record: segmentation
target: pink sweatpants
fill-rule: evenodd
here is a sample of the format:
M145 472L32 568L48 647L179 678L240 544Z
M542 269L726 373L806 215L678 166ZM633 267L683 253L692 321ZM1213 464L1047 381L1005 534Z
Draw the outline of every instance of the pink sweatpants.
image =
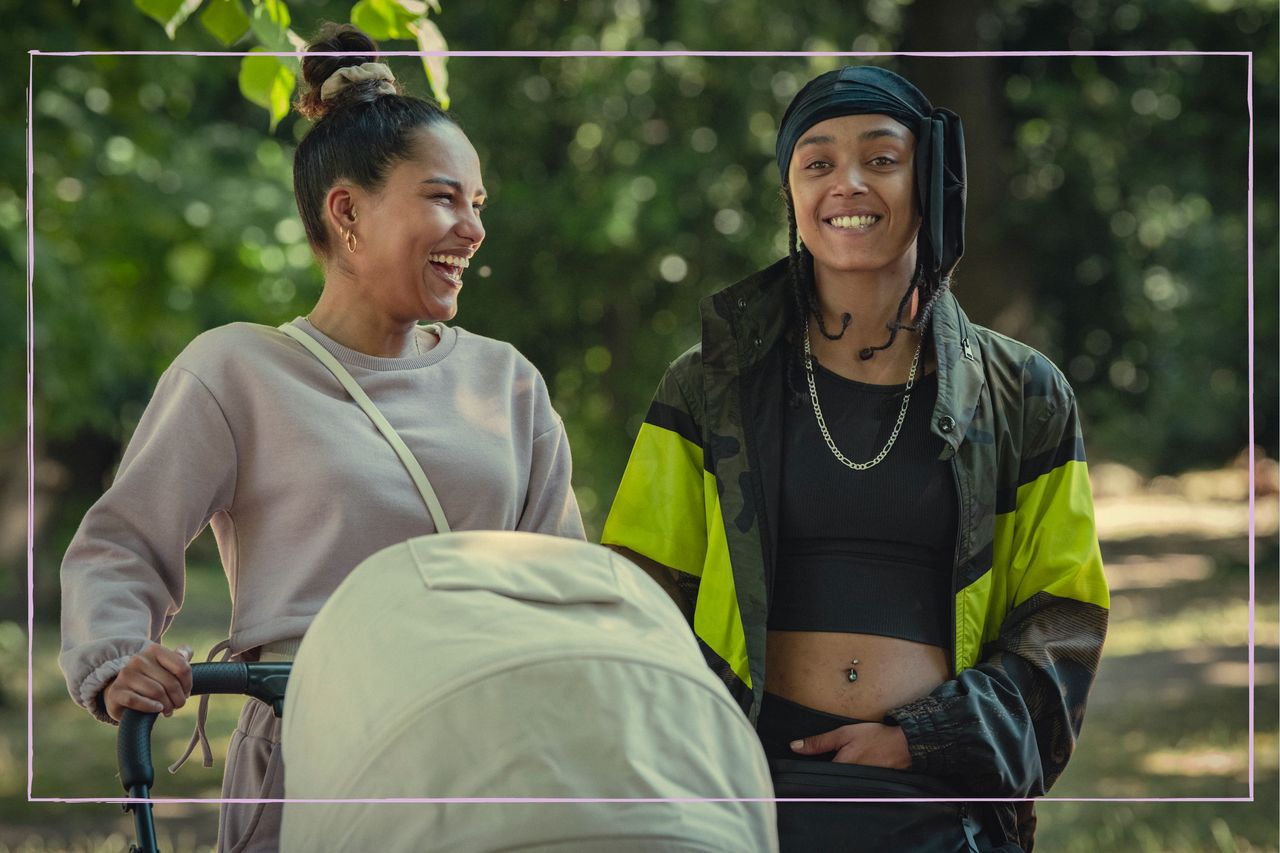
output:
M284 771L280 742L281 722L266 703L250 698L245 704L228 748L222 786L222 798L282 798L284 794ZM283 805L278 803L260 804L223 803L219 811L218 853L267 853L278 849Z

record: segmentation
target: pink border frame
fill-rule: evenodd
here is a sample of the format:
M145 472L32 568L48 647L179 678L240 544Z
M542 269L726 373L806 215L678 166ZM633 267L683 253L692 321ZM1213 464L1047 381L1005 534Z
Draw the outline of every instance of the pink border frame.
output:
M675 56L724 57L871 57L904 56L938 58L1060 56L1197 56L1246 57L1246 99L1249 122L1247 197L1247 298L1249 482L1248 717L1248 795L1244 797L1204 797L1032 798L1037 802L1172 802L1205 803L1253 802L1255 798L1255 663L1256 549L1254 357L1254 164L1253 51L1010 51L970 52L895 51L873 52L839 51L519 51L477 50L473 51L380 51L380 56L499 58L524 57L560 58L571 57L605 58ZM925 798L880 799L854 798L496 798L275 799L215 798L159 798L148 800L125 797L89 798L32 797L34 762L33 736L34 556L34 437L33 404L34 353L33 336L34 311L33 138L34 57L125 56L175 56L220 57L254 56L301 57L303 52L227 51L29 51L26 139L27 175L26 211L27 219L26 323L27 487L28 674L27 685L27 802L58 803L290 803L460 803L557 803L832 802L1022 802L1027 798L975 798L953 799ZM341 52L312 52L317 55L346 55Z

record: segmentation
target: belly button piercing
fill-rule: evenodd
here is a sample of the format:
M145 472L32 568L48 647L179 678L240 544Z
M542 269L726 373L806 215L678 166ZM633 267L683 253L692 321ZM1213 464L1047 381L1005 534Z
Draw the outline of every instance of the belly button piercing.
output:
M851 661L851 666L847 672L847 678L850 683L858 681L858 673L855 667L861 663L856 658Z

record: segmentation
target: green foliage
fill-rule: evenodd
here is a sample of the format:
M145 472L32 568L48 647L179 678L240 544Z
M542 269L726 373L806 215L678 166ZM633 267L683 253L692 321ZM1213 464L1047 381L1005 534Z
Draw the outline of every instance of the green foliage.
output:
M270 130L274 131L279 121L289 113L292 95L296 84L296 72L283 58L269 55L242 57L238 81L240 91L249 101L267 109L270 115ZM254 51L262 51L266 48L253 48Z
M170 39L174 38L177 30L200 5L203 0L134 0L134 5L145 14L161 24Z
M435 0L360 0L349 10L350 21L378 41L412 40L423 53L423 67L434 98L445 108L449 108L447 57L440 54L448 49L444 36L435 22L428 19L429 10L440 14L441 4ZM229 47L249 33L257 45L250 50L280 53L302 50L307 42L290 28L292 16L285 0L251 0L252 11L247 15L240 0L210 0L200 17L203 28L223 45ZM244 57L239 75L241 93L247 100L269 111L269 132L274 132L280 121L288 112L297 83L299 64L295 57ZM133 0L144 14L160 23L171 40L176 38L178 29L200 6L203 0Z
M200 16L201 25L224 45L229 47L241 38L250 28L250 18L245 12L241 0L211 0Z
M412 33L416 36L418 48L423 54L424 69L434 97L440 104L443 109L449 109L451 104L448 89L447 57L439 54L448 49L444 36L435 23L424 16L408 24Z
M395 0L361 0L352 7L350 14L351 23L360 28L376 40L399 39L414 38L411 26L425 11L425 4L416 4L423 7L423 12L417 15L409 11L404 4Z
M274 52L286 52L296 49L297 37L292 35L289 28L291 17L288 9L283 0L254 0L254 8L250 18L250 28L256 38L266 50Z
M1041 342L1072 380L1087 418L1092 449L1149 472L1221 462L1244 448L1247 396L1247 213L1248 123L1244 58L1189 57L1169 59L1080 57L1061 63L1028 63L1006 76L1017 148L1007 211L1009 233L1019 232L1021 223L1063 220L1072 226L1033 240L1051 275L1033 285ZM1274 311L1258 313L1259 330L1275 339ZM1259 199L1258 218L1275 222L1274 200ZM1210 161L1184 161L1186 151L1214 152ZM1260 274L1256 283L1275 292Z

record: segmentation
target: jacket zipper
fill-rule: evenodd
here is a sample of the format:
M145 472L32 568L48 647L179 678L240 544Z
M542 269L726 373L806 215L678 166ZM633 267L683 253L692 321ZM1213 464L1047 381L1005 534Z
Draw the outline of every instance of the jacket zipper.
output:
M957 516L956 539L951 576L950 618L951 628L949 639L951 653L949 663L951 677L955 678L958 674L957 654L958 650L957 632L958 570L960 566L962 534L967 520L960 483L957 456L953 451L951 463L953 482L957 498Z
M957 518L956 539L951 576L951 584L950 613L951 629L949 641L951 653L949 663L952 679L958 675L958 641L956 636L957 624L956 614L958 595L958 572L960 564L962 535L968 521L960 484L960 476L957 458L958 450L953 450L951 461L953 483L957 498ZM963 351L966 358L976 361L966 334L961 341Z

